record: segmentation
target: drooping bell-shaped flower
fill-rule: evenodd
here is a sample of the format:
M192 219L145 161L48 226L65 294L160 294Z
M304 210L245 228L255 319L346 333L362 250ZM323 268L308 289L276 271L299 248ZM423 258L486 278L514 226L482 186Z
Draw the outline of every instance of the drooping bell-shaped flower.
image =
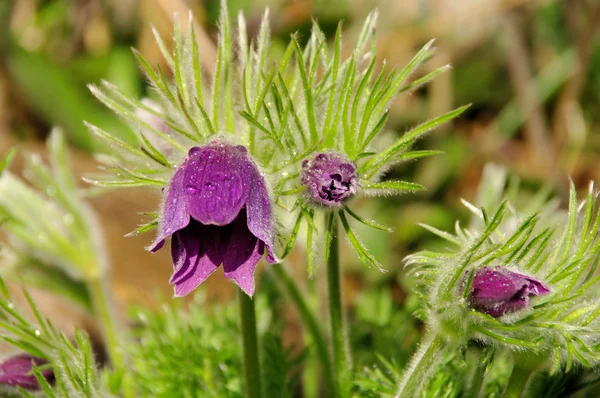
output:
M278 261L273 251L273 239L271 205L264 179L243 146L214 142L205 146L191 148L187 157L177 170L166 191L160 222L158 236L149 249L154 252L162 247L166 238L172 236L171 247L174 269L170 282L175 287L175 296L184 296L194 289L223 263L225 276L235 281L246 294L252 296L255 290L254 271L266 248L268 262L273 263Z
M356 164L348 159L344 156L336 153L321 153L316 155L314 159L310 160L305 160L302 165L301 183L306 186L306 191L312 201L327 207L340 207L343 201L355 195L357 191L358 180Z
M0 363L0 385L6 385L23 388L24 389L35 390L41 388L33 372L33 366L40 366L46 363L44 360L27 354L19 354L8 359ZM53 381L54 375L52 369L41 369L41 374L49 381Z
M469 302L472 307L478 311L485 313L493 317L498 317L524 309L529 306L531 297L543 295L550 292L549 288L539 281L531 277L508 270L498 266L494 268L483 267L477 270L474 275L469 296Z

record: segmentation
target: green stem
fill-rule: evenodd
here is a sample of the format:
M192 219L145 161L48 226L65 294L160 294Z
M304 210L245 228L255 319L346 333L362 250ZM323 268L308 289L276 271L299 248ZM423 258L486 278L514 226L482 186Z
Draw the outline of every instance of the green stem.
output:
M333 349L333 367L336 378L336 391L338 391L340 396L348 396L351 382L350 361L346 344L346 330L344 320L342 301L341 278L339 255L339 247L337 229L337 219L334 219L331 231L331 237L329 251L329 256L327 262L327 279L331 345Z
M239 305L241 325L243 349L243 360L245 383L246 398L261 398L261 375L259 355L255 309L254 302L251 298L244 293L240 291L238 295L239 299Z
M319 382L321 365L317 356L314 352L309 351L304 358L302 369L302 380L301 378L303 396L306 398L316 398L321 396ZM313 343L309 333L305 332L303 335L306 347L310 347Z
M317 354L323 366L325 382L328 390L332 392L328 396L336 396L335 391L335 385L332 372L332 367L330 357L322 331L316 319L310 309L299 288L286 271L281 264L274 264L271 268L275 274L281 285L295 306L315 346Z
M506 398L519 398L523 396L527 386L529 379L533 372L531 368L519 366L516 362L512 370L504 396Z
M123 371L125 365L124 361L124 357L120 347L117 329L113 310L108 297L106 283L104 278L99 276L91 279L88 283L88 288L91 298L94 312L100 323L103 337L110 360L115 370L119 371Z
M411 397L415 396L418 389L423 387L429 374L433 370L433 366L436 360L441 360L441 354L445 344L438 337L433 334L427 334L424 338L417 351L413 356L410 364L404 373L396 394L397 398Z
M490 347L485 347L475 368L472 376L469 390L465 396L465 398L478 398L481 394L481 389L484 383L483 382L487 374L493 358L494 353L494 349Z

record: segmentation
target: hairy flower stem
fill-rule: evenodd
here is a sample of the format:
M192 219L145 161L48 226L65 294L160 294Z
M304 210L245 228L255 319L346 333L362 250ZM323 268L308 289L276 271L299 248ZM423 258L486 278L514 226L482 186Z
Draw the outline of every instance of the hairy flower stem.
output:
M107 292L106 280L100 276L90 280L87 285L92 302L94 312L100 322L102 333L106 347L108 353L112 364L115 370L119 371L123 371L125 364L123 354L119 346L119 338L113 310Z
M525 393L527 385L533 373L532 368L520 366L518 362L515 361L515 365L513 367L504 396L506 398L518 398L523 397Z
M482 352L479 361L478 361L473 373L469 389L464 398L478 398L481 394L481 389L484 384L484 380L488 372L490 366L493 359L494 353L494 349L491 347L485 347Z
M315 346L318 357L323 367L325 381L328 391L331 391L330 396L336 396L335 388L335 384L332 372L333 371L330 357L322 331L315 317L299 288L283 267L282 264L275 264L269 269L272 269L282 288L289 297L296 308Z
M331 237L329 251L329 256L327 262L327 278L331 343L333 350L333 367L336 379L336 390L339 396L345 397L349 395L351 380L350 359L348 353L346 341L346 330L343 311L342 301L341 278L339 255L339 247L337 229L337 220L334 220L331 233Z
M243 361L245 384L245 394L247 398L261 398L261 375L257 331L255 308L253 299L246 295L243 291L238 292L242 336L243 350Z
M433 333L427 333L424 337L416 353L414 354L408 367L405 371L401 380L396 394L396 398L412 397L417 395L417 390L425 385L427 377L433 369L434 362L442 360L441 355L446 344Z

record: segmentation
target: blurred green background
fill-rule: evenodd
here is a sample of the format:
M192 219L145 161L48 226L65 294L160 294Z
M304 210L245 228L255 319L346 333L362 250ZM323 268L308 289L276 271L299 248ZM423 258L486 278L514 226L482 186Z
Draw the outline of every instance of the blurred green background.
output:
M411 180L428 187L425 193L359 203L361 212L396 228L392 234L360 230L364 243L390 272L383 274L364 267L351 254L346 257L346 298L354 316L362 321L353 331L355 343L364 347L377 346L370 329L395 323L407 327L406 313L394 314L394 307L413 308L402 278L402 258L413 250L438 244L432 235L415 224L419 221L443 230L452 230L456 219L468 220L460 199L474 200L485 164L492 162L506 167L511 175L520 179L525 194L547 186L557 195L565 197L570 175L580 188L600 175L600 0L326 0L230 0L232 16L242 10L246 15L250 36L256 34L265 5L270 8L273 39L282 49L292 32L299 31L305 39L313 17L330 37L339 21L344 20L345 40L352 43L366 15L374 8L380 9L377 44L378 59L386 59L389 65L403 65L426 42L435 37L438 50L422 73L451 62L453 68L416 92L402 96L394 103L389 122L398 135L416 123L468 103L474 104L455 124L436 131L419 144L422 149L441 149L445 154L392 169L388 176ZM201 31L199 46L206 68L213 64L219 0L0 0L0 154L15 143L41 152L43 140L54 124L63 127L74 149L76 173L94 170L93 155L105 149L91 138L82 120L120 134L125 141L132 136L128 128L91 96L85 85L107 79L134 96L146 96L146 86L129 47L136 47L151 64L165 65L150 29L153 24L163 37L171 37L173 13L186 17L190 9ZM138 212L154 210L159 198L140 190L110 193L93 200L102 218L113 259L113 287L121 303L149 305L158 290L170 295L168 280L170 265L166 253L151 256L143 250L151 237L121 238L142 220ZM207 289L213 297L228 297L232 291L217 276ZM302 252L290 257L298 264L298 275L305 281ZM402 350L406 355L414 342L408 340Z

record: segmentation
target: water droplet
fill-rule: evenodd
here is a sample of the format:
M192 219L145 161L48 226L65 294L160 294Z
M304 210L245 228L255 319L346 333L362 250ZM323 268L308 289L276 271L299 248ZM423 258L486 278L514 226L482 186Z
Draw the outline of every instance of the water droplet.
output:
M39 337L41 334L42 333L38 330L35 330L35 335Z
M189 150L188 155L190 156L194 156L199 154L202 150L202 148L198 147L193 147Z

